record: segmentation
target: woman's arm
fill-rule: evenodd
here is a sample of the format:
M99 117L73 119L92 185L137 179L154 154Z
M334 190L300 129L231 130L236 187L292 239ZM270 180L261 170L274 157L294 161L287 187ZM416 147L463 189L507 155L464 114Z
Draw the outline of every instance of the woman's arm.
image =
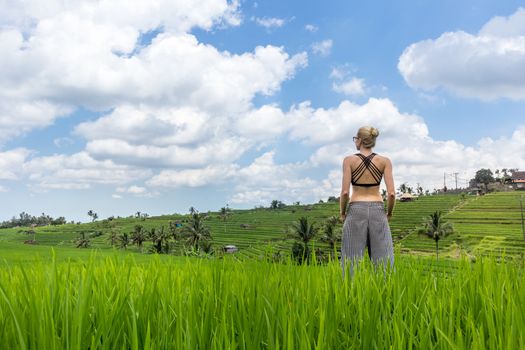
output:
M346 157L343 162L343 168L342 187L340 195L340 215L341 221L344 221L346 217L346 208L348 203L349 197L349 191L351 179L350 157Z
M386 157L386 163L384 172L384 176L385 182L387 189L387 217L389 221L393 213L395 202L395 189L393 177L393 169L391 161Z

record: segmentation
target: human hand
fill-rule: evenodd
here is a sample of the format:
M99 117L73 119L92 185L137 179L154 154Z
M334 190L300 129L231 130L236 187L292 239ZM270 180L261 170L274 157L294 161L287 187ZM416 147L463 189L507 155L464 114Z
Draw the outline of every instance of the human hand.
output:
M346 218L346 214L342 213L340 215L340 221L343 222L344 222Z
M389 223L392 217L392 214L387 214L387 220Z

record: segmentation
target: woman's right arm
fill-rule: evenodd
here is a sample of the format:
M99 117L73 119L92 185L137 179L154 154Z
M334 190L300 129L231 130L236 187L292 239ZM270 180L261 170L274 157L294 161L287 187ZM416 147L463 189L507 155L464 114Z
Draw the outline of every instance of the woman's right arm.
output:
M346 217L346 210L349 199L349 190L350 188L351 176L350 157L346 157L343 162L343 168L342 187L340 195L340 215L341 221L344 221Z
M386 158L386 163L384 172L384 176L385 182L387 189L387 217L389 221L392 216L395 203L395 189L393 177L393 169L390 159Z

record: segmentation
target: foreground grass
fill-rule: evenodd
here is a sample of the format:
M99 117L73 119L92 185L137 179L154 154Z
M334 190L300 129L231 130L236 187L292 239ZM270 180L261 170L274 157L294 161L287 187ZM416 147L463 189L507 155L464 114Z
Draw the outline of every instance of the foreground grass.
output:
M508 349L525 348L525 302L523 266L513 263L499 263L490 259L479 259L474 265L467 261L443 262L437 267L433 262L404 257L397 260L395 271L386 275L380 270L376 272L365 262L352 278L342 279L339 265L335 262L324 266L301 266L260 262L237 262L232 260L180 259L176 262L155 258L138 262L131 256L115 255L102 258L94 257L73 262L37 260L31 262L3 263L0 269L0 342L2 348L69 349L107 349L126 348L139 349L186 348L190 349L237 348L248 349L349 348L439 348L489 348Z

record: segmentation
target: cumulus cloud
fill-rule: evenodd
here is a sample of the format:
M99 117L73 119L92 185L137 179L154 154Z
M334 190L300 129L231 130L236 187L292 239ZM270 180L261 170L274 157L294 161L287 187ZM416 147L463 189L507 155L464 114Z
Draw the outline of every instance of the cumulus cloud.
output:
M0 180L17 180L21 173L22 167L24 163L32 152L24 148L18 148L4 152L0 152Z
M313 33L318 31L318 27L314 25L310 24L306 24L305 26L305 30L306 30Z
M194 169L172 170L164 170L150 179L146 182L149 186L174 188L179 187L199 187L211 184L215 184L227 182L234 176L235 176L238 169L238 165L210 165L203 168Z
M282 27L286 22L286 20L281 18L271 17L265 17L261 18L255 17L253 19L258 25L263 27L267 29L276 28Z
M330 55L333 44L333 42L331 39L327 39L322 41L313 43L311 47L314 54L317 54L322 56L326 56Z
M272 60L286 56L280 48L258 48L255 53L240 57L218 52L214 48L198 43L194 36L186 33L192 28L199 27L208 30L217 24L236 25L240 24L239 2L222 0L145 2L141 1L86 1L75 2L49 1L44 5L37 1L12 2L0 12L0 127L5 131L0 137L0 144L35 128L50 126L57 117L68 115L78 107L83 106L93 110L106 110L125 102L144 101L155 104L161 101L199 101L213 109L222 96L210 94L209 101L203 97L211 92L241 84L240 74L230 82L222 83L222 75L230 72L234 61L245 63L244 74L251 69L261 69L256 65L276 63L275 69L262 71L268 79L254 79L238 98L246 103L254 93L271 93L280 87L277 76L290 74L290 66L297 62L290 58L285 67ZM140 36L150 32L158 33L149 45L142 43ZM208 70L201 70L209 59L213 61L220 55L223 59ZM231 100L221 104L226 107ZM201 73L193 78L195 72Z
M525 99L525 20L525 9L521 8L509 17L495 17L482 27L478 33L472 34L461 31L443 33L439 38L426 40L415 43L406 48L399 59L398 68L400 72L409 86L426 90L441 88L448 90L460 96L489 100L504 98L519 100Z
M290 202L293 201L311 199L311 190L317 188L318 182L306 176L301 175L301 171L307 168L304 164L298 163L276 164L274 160L275 151L270 151L265 153L257 158L249 165L238 170L236 174L237 185L235 188L235 193L231 198L231 203L255 203L264 204L278 197L281 200Z
M133 168L131 166L119 165L109 160L103 161L97 161L85 152L82 152L71 155L57 155L41 157L35 157L25 162L22 167L23 174L33 183L35 188L46 189L87 189L94 185L107 185L116 184L118 185L148 178L152 175L152 171L148 169Z
M475 146L466 146L454 140L437 140L431 137L424 119L419 116L401 112L389 99L376 99L372 98L363 104L356 104L345 100L337 107L329 109L319 108L315 109L308 102L292 107L289 114L293 124L289 132L291 138L318 148L309 158L309 162L312 167L327 167L333 169L330 176L322 182L326 185L333 184L337 187L341 184L334 180L334 174L339 174L342 161L345 156L356 152L352 140L359 127L366 125L372 125L378 128L380 133L377 143L376 151L391 158L394 164L394 174L397 184L408 182L413 184L420 183L426 188L439 187L444 172L462 171L473 177L475 171L481 168L525 168L525 153L520 151L525 145L525 124L514 131L511 137L503 137L496 139L489 138L483 139Z
M127 187L117 187L115 191L116 193L117 194L113 194L113 198L122 198L122 194L129 194L138 197L154 197L159 195L159 193L155 191L156 192L151 192L145 187L134 185Z
M365 94L365 84L364 79L355 78L355 77L348 80L339 82L334 82L332 85L332 89L336 92L346 95L351 96L360 96Z

